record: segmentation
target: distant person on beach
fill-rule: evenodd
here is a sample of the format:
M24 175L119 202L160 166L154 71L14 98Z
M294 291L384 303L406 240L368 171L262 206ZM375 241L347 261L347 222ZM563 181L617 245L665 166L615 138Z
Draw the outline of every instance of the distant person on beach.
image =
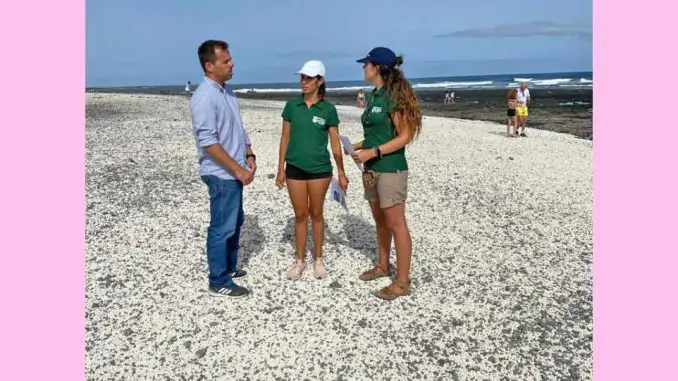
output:
M365 199L369 202L376 225L378 248L378 261L375 267L362 273L359 278L364 281L369 281L390 276L389 259L392 237L395 242L397 272L393 282L376 293L377 298L392 300L410 294L410 269L412 253L412 242L405 216L405 205L407 197L408 165L405 154L405 148L420 132L422 120L421 112L415 93L399 67L404 63L402 58L386 47L376 47L366 57L358 60L363 66L365 79L371 82L375 87L361 117L364 133L364 140L353 144L354 150L353 159L358 163L364 164L363 182Z
M279 147L278 173L275 182L280 190L286 185L294 211L295 221L296 263L287 271L287 278L293 280L300 279L306 266L305 259L307 232L307 222L310 215L314 242L314 276L319 279L327 277L328 273L323 258L324 230L324 219L323 212L325 199L333 174L330 156L327 148L329 139L337 168L339 185L345 191L348 186L348 180L345 174L338 130L339 120L337 111L334 105L324 99L326 90L325 77L326 71L323 62L312 60L305 63L299 72L302 94L290 100L286 103L282 113L282 132Z
M453 104L454 102L454 92L446 91L445 93L444 104Z
M517 97L518 89L511 89L508 94L507 109L508 124L507 127L507 137L515 137L516 135L517 128L516 107L518 106Z
M187 81L186 85L185 86L185 92L187 96L187 97L191 97L192 94L191 89L191 81Z
M522 137L528 137L525 133L526 127L526 122L528 115L528 105L530 101L530 93L527 87L527 82L521 82L520 87L517 91L517 99L518 105L516 109L517 121L518 127L516 130L517 134ZM521 132L517 132L519 128L523 128Z
M256 157L252 150L249 137L243 126L238 101L233 92L224 83L232 78L234 65L229 50L229 46L225 41L207 40L198 47L198 58L204 72L204 80L197 88L190 100L190 112L198 155L199 171L202 181L207 185L210 203L210 223L207 235L207 258L209 273L209 284L208 291L210 295L235 298L247 296L251 291L234 283L234 279L241 279L246 276L246 271L237 268L238 253L241 228L244 222L243 199L243 187L250 184L254 179L256 168Z
M365 102L365 94L363 89L361 89L358 91L357 98L357 107L362 108L364 108Z

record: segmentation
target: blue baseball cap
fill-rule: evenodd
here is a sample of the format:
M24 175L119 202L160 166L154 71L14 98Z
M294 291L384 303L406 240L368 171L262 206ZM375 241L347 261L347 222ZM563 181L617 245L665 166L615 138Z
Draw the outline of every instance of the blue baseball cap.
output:
M374 64L381 65L385 65L390 66L394 64L396 60L396 55L393 51L388 48L384 47L376 47L369 52L367 56L363 58L356 61L356 62L363 63L370 62Z

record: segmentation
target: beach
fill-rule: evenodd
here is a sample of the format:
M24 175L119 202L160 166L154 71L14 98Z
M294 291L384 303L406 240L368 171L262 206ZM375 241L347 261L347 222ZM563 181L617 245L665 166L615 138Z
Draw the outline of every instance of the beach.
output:
M425 114L421 137L406 150L410 168L406 216L413 240L412 295L385 303L371 294L389 283L387 279L366 283L357 276L375 263L376 233L356 165L345 156L345 166L350 183L347 195L348 212L335 202L326 201L325 257L330 275L326 280L312 279L311 264L302 279L295 282L284 279L286 269L294 263L293 212L286 191L274 187L283 102L271 95L262 100L239 94L245 125L258 158L256 180L244 191L245 222L241 240L241 267L250 273L242 284L253 291L247 299L233 301L208 296L205 239L210 216L207 189L200 179L186 96L88 93L86 108L86 369L87 379L290 380L592 380L592 141L577 138L585 127L570 131L563 127L580 118L587 124L586 108L573 108L569 117L559 98L533 92L527 138L506 138L505 112L497 94L479 100L459 90L460 101L451 107L433 106ZM341 133L357 141L362 132L353 95L337 98ZM482 107L464 111L464 101L477 100ZM543 111L542 128L530 128ZM548 98L552 106L538 106Z

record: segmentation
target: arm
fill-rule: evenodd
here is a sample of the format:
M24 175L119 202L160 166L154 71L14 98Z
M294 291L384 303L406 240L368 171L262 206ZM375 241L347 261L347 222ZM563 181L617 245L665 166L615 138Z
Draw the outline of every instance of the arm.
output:
M329 128L330 142L333 154L337 167L339 176L345 176L345 172L343 163L342 150L341 143L339 139L338 126L333 126Z
M333 105L327 116L326 124L330 140L331 147L338 172L340 185L345 191L348 184L345 174L345 170L344 170L342 153L343 149L339 135L339 128L340 120L336 109Z
M363 146L364 140L362 141L358 141L360 142L354 143L352 145L354 150L359 150L363 149Z
M239 172L245 169L236 161L225 151L219 143L215 144L204 147L207 153L221 166L225 168L232 173L239 177Z
M289 141L290 132L291 130L291 126L289 121L283 121L282 128L282 132L279 146L278 165L278 171L284 171L284 163Z
M399 111L392 114L392 119L394 123L397 134L397 136L385 143L372 149L364 150L354 153L353 158L358 163L363 163L377 157L377 148L380 150L382 155L385 155L397 151L406 146L410 139L410 130L403 126L404 122Z
M246 137L247 140L246 145L246 152L247 164L252 172L252 176L254 176L257 167L256 162L256 156L253 151L251 147L251 142L249 141L249 137Z
M278 171L275 182L276 182L276 186L280 189L284 186L285 180L284 163L289 141L289 138L291 129L291 125L289 121L283 120L281 137L279 147L278 167Z
M385 143L379 146L378 147L383 155L391 153L397 151L406 146L410 139L410 129L405 128L401 113L397 111L392 114L392 119L394 123L397 134L397 136ZM376 158L376 148L374 152Z

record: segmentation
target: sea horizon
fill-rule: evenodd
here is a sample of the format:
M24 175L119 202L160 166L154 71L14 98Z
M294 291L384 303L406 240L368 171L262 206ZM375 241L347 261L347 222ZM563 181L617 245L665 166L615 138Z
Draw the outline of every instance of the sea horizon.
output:
M593 71L575 71L573 72L554 72L507 74L475 75L409 78L411 84L415 91L476 90L501 89L517 86L523 81L528 82L528 87L537 89L566 88L593 88ZM124 86L86 86L86 92L156 93L178 93L183 92L186 83L176 84L142 85ZM235 93L284 93L300 91L297 82L282 82L240 83L236 82L227 84ZM363 80L339 80L335 81L327 80L327 92L351 92L371 88L370 84ZM192 82L190 87L194 90L199 83Z

